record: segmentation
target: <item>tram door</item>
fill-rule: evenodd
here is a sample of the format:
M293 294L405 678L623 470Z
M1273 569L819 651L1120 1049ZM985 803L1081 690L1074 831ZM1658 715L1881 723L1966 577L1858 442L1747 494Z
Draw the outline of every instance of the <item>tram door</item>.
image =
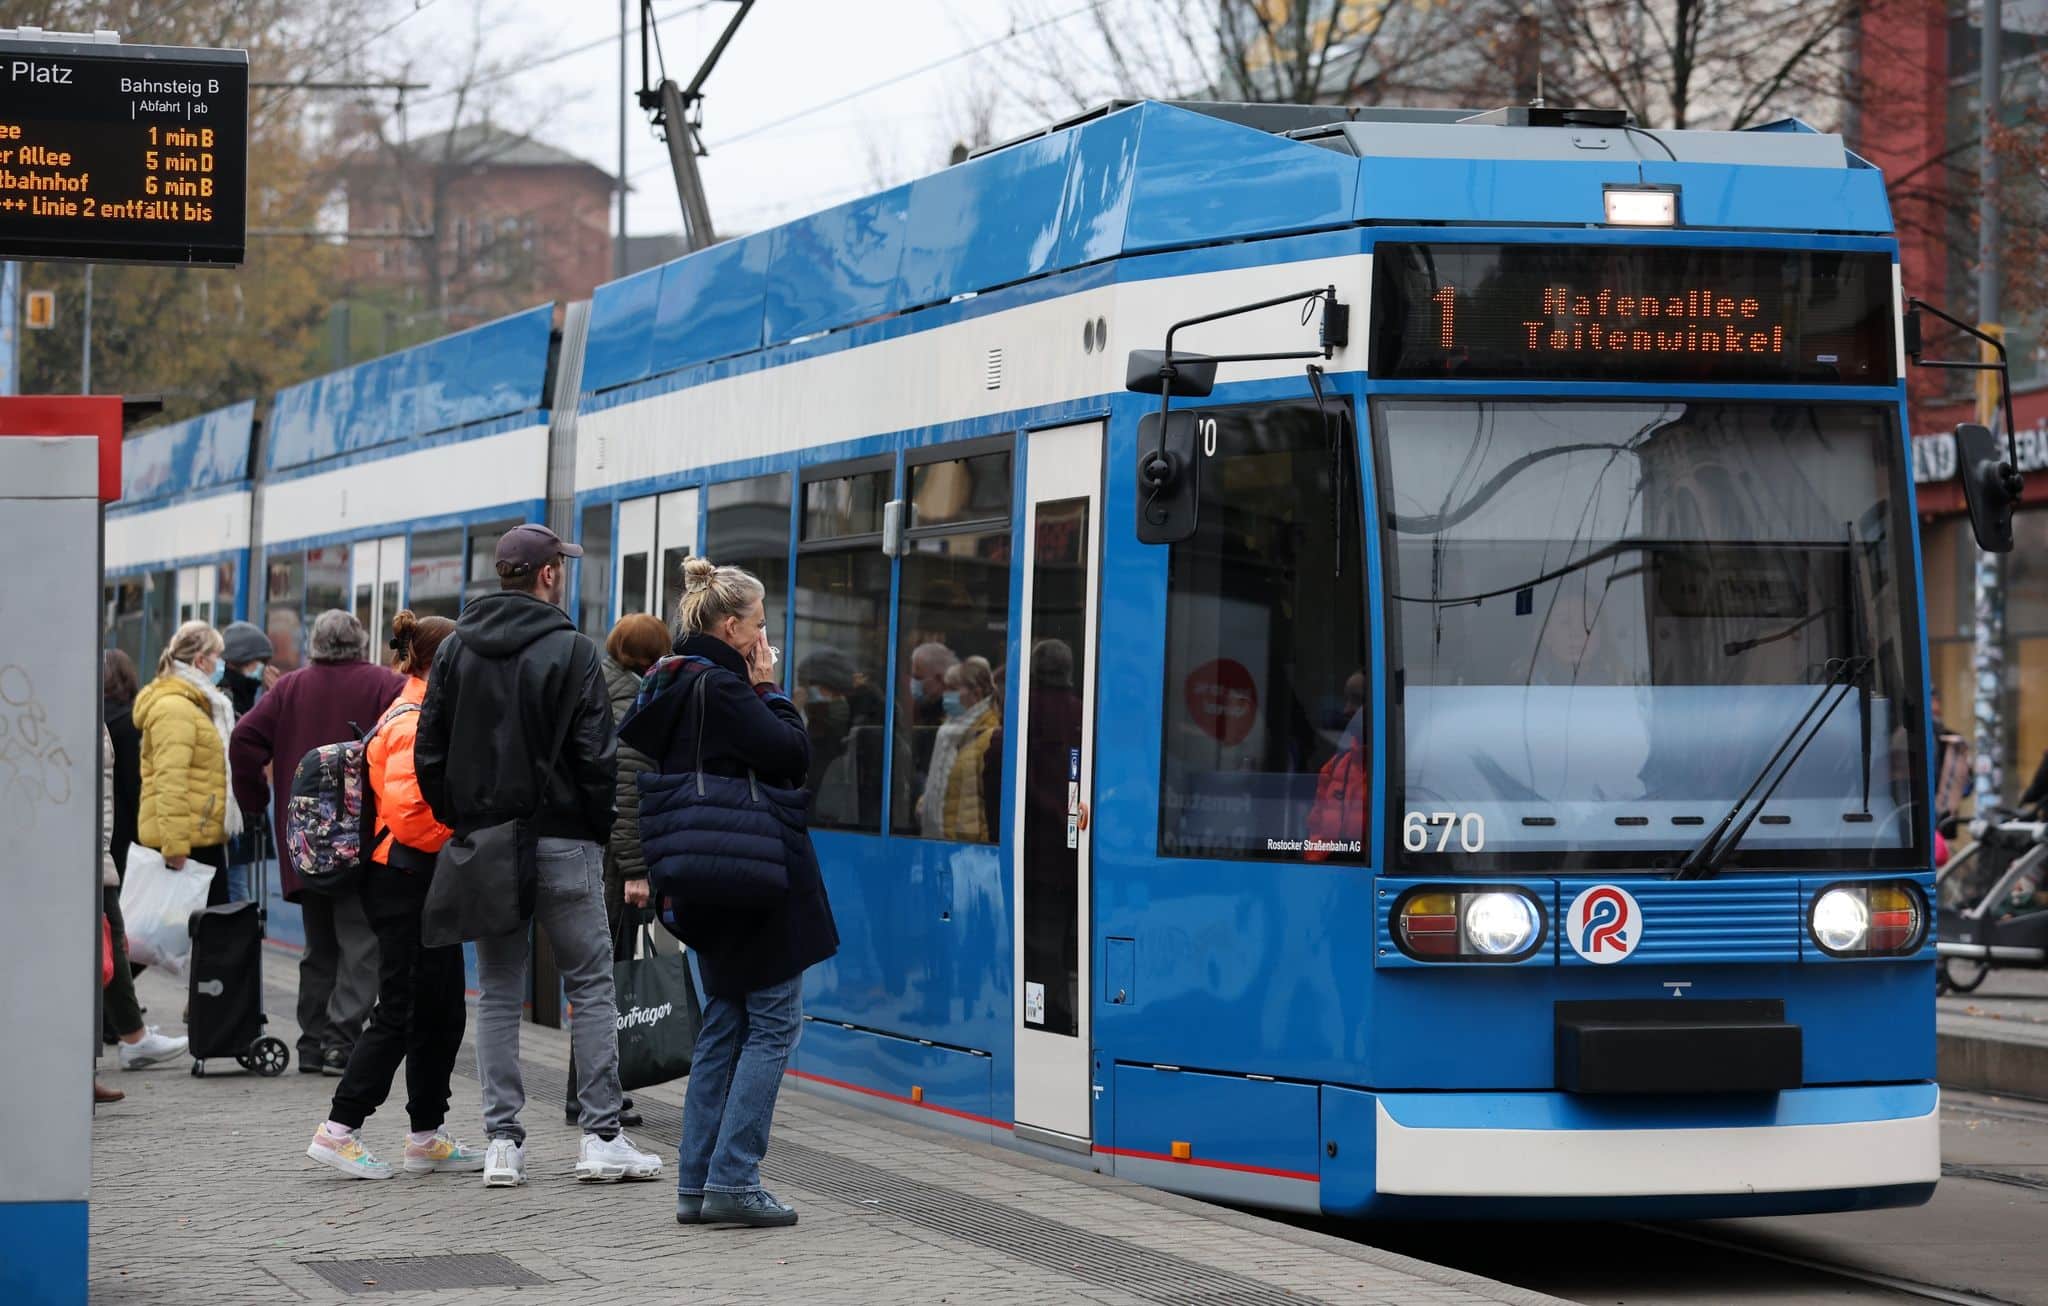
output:
M697 490L690 489L624 501L619 506L615 591L619 597L619 615L648 611L666 621L671 619L681 588L683 562L694 553L697 537Z
M406 539L401 535L375 540L358 541L353 548L353 590L355 614L370 634L373 653L385 644L390 621L400 609L406 558Z
M1018 904L1015 935L1015 1114L1018 1127L1051 1135L1040 1141L1085 1146L1092 1133L1089 1001L1090 828L1101 510L1102 424L1088 423L1027 436L1027 500L1017 555L1024 563L1018 713L1012 858Z

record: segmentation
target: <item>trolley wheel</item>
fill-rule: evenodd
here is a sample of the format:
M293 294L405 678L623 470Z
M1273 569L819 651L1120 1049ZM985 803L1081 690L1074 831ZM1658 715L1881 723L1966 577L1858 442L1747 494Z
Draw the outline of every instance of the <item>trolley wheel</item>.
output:
M1976 960L1952 958L1941 958L1938 968L1940 978L1950 990L1959 993L1970 993L1980 987L1987 977L1990 969L1988 962Z
M289 1049L281 1040L267 1036L257 1040L244 1055L248 1058L244 1063L247 1068L264 1077L276 1077L282 1074L288 1066L290 1057Z
M190 1068L190 1075L195 1078L199 1077L203 1077L205 1064L203 1060L195 1059Z

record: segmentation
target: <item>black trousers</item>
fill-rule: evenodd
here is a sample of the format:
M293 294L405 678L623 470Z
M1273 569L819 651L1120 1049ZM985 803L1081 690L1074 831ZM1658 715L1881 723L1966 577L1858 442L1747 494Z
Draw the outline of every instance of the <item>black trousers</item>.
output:
M124 922L120 908L120 888L104 887L102 891L103 911L110 927L114 956L113 977L104 987L103 1022L108 1032L117 1037L142 1028L144 1021L138 1002L128 961Z
M408 873L373 864L362 884L363 904L379 946L379 987L372 1017L356 1043L332 1103L330 1119L356 1129L387 1100L401 1060L406 1064L407 1110L412 1131L425 1133L442 1127L448 1111L452 1070L466 1025L462 946L422 947L420 919L431 875Z

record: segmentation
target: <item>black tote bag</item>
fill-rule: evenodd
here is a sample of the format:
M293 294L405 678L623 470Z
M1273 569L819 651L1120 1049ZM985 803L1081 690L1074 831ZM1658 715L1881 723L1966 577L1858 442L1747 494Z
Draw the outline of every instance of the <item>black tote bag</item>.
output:
M677 1080L690 1073L694 1047L702 1022L701 1003L684 954L655 954L651 932L644 923L640 929L643 956L614 963L620 1086L627 1091Z
M535 915L538 876L538 836L530 819L517 819L454 835L439 851L421 915L421 945L434 948L503 935L521 929ZM536 795L543 795L573 723L579 681L572 658L567 694L561 706L559 727L545 763L537 773Z

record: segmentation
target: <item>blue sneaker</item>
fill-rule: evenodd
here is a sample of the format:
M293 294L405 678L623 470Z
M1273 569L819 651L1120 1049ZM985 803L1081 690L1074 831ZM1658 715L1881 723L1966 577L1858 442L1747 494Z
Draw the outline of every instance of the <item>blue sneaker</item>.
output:
M764 1190L758 1189L743 1193L711 1192L705 1195L701 1208L700 1221L707 1224L736 1224L754 1227L785 1227L797 1224L798 1214L794 1208L780 1201Z

